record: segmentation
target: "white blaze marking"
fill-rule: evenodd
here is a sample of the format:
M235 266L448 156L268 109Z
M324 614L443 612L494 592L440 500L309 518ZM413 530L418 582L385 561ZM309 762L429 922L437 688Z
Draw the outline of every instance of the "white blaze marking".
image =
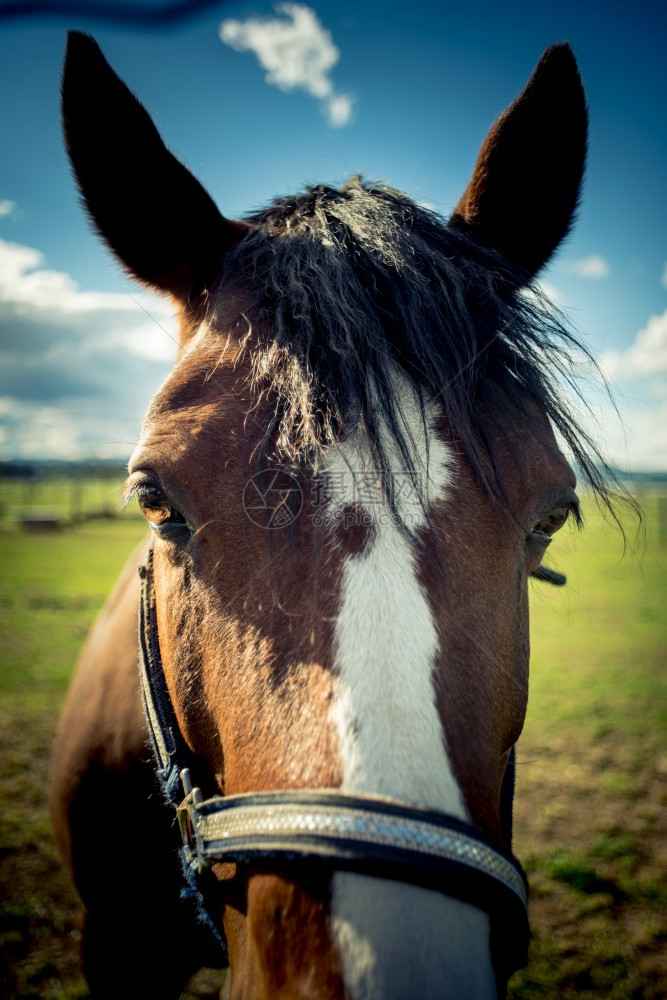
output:
M461 792L453 775L436 706L432 676L439 642L426 594L418 581L415 554L410 538L399 530L380 491L362 506L373 525L372 539L361 554L344 559L340 608L335 631L335 660L341 681L330 715L339 736L344 791L381 794L467 818ZM476 998L496 997L488 946L488 918L481 911L443 895L401 883L338 872L332 882L332 923L347 992L354 1000L388 998ZM420 409L405 390L400 401L405 431L418 472L426 477L428 455L427 499L442 499L451 480L452 460L449 448L431 429L426 442ZM331 498L328 516L364 498L357 493L352 474L372 470L369 451L353 441L340 447L331 457L327 468ZM397 496L397 510L411 531L425 524L424 512L413 491L406 489ZM407 483L402 456L387 437L386 452L393 473ZM366 498L368 476L363 479Z

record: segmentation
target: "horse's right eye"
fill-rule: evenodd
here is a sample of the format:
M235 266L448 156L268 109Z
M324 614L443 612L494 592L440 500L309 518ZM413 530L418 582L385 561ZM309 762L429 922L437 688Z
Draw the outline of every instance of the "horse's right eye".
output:
M151 527L159 537L168 540L177 540L191 534L190 529L183 514L174 508L167 499L162 491L155 487L147 484L139 486L136 490L136 496L140 507Z
M173 509L164 496L156 489L148 487L144 487L139 490L137 499L140 507L145 516L152 525L158 526L163 524L172 519L174 513Z

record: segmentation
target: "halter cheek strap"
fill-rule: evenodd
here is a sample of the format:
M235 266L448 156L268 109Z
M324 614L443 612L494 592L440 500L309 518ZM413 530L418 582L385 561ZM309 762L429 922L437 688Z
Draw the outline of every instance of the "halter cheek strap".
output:
M138 567L141 583L141 596L139 621L140 671L143 701L151 744L154 752L157 774L168 802L176 808L182 802L183 792L180 775L184 768L190 768L194 762L192 754L181 734L166 684L159 646L153 577L153 550L151 546L145 565Z
M179 811L184 799L181 773L187 771L194 762L193 756L180 731L166 683L160 654L153 580L153 550L151 545L145 565L139 567L141 594L139 613L139 667L143 704L156 771L166 800L176 811L183 832ZM207 879L205 873L192 863L191 855L184 841L180 854L183 877L182 896L194 901L199 920L220 950L223 962L228 962L225 937L212 914L213 910L209 900L213 893L212 876Z
M196 763L180 732L166 684L159 648L153 581L151 549L146 565L140 569L142 588L140 616L140 668L145 712L159 776L167 799L176 811L183 840L182 861L190 892L198 895L202 917L224 950L225 946L220 930L205 904L207 869L212 862L229 861L282 871L292 862L326 864L333 870L344 870L417 884L475 905L490 914L493 951L506 974L525 964L529 936L526 875L512 853L473 825L446 814L375 795L348 795L335 790L288 790L206 798L192 783L191 774ZM503 786L502 830L509 844L514 776L514 754L512 750Z

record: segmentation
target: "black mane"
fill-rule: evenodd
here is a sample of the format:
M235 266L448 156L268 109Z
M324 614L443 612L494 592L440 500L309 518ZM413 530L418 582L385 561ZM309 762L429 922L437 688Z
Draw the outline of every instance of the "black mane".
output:
M387 186L353 177L339 190L321 186L309 188L304 195L282 198L247 219L254 229L228 256L222 282L223 295L234 294L234 284L252 299L240 322L258 332L261 347L253 352L254 381L277 392L276 418L265 441L295 465L314 461L326 446L357 426L365 427L380 469L383 465L382 426L389 427L409 470L413 469L394 390L396 367L404 373L424 409L430 399L438 400L454 440L460 443L483 489L504 504L506 500L494 457L490 428L534 422L535 405L546 414L586 479L607 507L610 503L610 473L596 446L573 416L563 395L569 388L580 403L583 399L574 379L576 358L591 360L552 304L500 255L476 245L434 213Z

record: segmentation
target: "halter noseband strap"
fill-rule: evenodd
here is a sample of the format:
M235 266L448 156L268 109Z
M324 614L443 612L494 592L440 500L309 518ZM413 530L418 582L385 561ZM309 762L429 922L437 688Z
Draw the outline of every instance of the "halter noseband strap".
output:
M159 776L167 799L175 807L183 840L182 860L187 881L199 893L201 875L212 862L229 861L282 871L288 863L316 861L331 868L404 881L438 891L477 906L491 915L494 953L503 952L500 961L506 973L525 964L529 932L527 916L527 882L520 864L511 853L476 827L447 814L372 795L348 795L335 790L288 790L206 798L192 784L191 769L197 764L179 729L164 676L159 647L153 581L151 548L146 565L141 567L142 591L140 613L140 667L144 705ZM511 832L511 797L513 790L513 754L503 790L504 833ZM200 895L204 918L223 947L220 931Z

